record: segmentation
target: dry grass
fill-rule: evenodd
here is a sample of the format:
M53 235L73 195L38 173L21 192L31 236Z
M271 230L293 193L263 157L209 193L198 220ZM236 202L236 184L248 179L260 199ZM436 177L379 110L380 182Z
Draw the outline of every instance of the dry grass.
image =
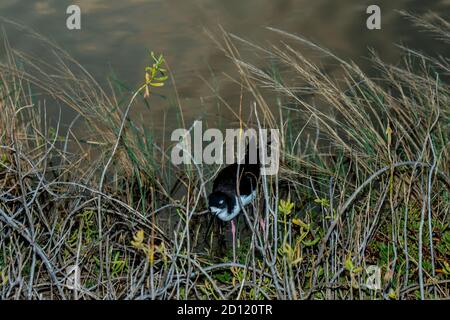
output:
M374 55L372 61L379 74L376 78L367 75L357 66L298 36L271 29L290 42L284 46L263 49L225 32L217 43L235 64L239 75L237 82L254 102L251 109L254 127L277 128L281 131L282 164L278 175L264 178L261 182L259 201L245 210L237 258L233 261L230 250L225 250L216 231L210 234L210 245L202 243L206 227L205 198L214 170L205 166L174 168L169 162L170 151L158 146L144 127L127 120L126 106L133 106L131 95L125 100L103 90L88 73L65 53L50 43L57 62L53 66L5 46L8 59L0 65L0 298L5 299L263 299L443 299L449 297L449 185L448 128L450 93L448 82L450 71L448 57L428 57L404 47L404 59L400 65L388 65ZM74 122L67 128L49 120L44 99L36 99L36 93L45 94L47 103L61 103L75 110L88 138L80 138L73 132ZM313 48L340 65L342 77L336 80L308 60L292 43ZM281 71L274 75L241 59L238 45L249 46L277 63ZM450 34L447 22L432 16L431 21L413 17L414 21L444 39ZM364 287L368 276L364 269L375 264L382 270L380 291ZM80 267L80 286L71 286L72 266ZM292 209L282 200L288 200L295 205ZM244 126L251 122L238 119ZM183 196L175 196L179 188ZM276 109L271 102L278 101Z

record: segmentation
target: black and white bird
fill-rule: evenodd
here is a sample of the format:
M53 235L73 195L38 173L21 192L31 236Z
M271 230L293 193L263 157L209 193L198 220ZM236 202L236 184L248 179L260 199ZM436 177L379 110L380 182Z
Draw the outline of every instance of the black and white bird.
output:
M233 255L235 260L235 251L236 229L235 224L233 219L237 217L244 207L250 204L256 198L257 192L257 187L260 175L260 169L259 152L258 148L253 148L255 155L249 156L250 142L247 146L244 163L234 163L222 169L214 180L212 192L208 197L209 211L216 217L225 222L231 221L231 227L233 243Z
M257 186L260 175L260 168L259 155L257 154L251 159L249 155L249 145L247 149L244 163L235 163L228 166L221 170L215 179L213 185L212 193L208 196L209 208L212 214L223 221L231 221L241 212L242 208L248 205L256 198ZM256 153L258 153L258 149L254 148Z

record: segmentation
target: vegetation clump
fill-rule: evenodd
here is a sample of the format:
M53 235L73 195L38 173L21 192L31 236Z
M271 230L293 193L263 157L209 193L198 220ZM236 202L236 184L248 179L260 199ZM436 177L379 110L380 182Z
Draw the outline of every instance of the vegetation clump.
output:
M145 83L136 91L124 92L111 80L112 93L106 91L65 52L47 42L60 62L51 67L44 61L26 56L6 46L7 60L0 63L0 299L426 299L449 298L450 252L449 200L449 144L450 66L448 57L431 57L401 46L403 61L397 65L387 64L374 54L371 60L378 74L370 77L357 66L298 36L270 28L290 42L279 47L264 49L225 32L217 43L235 65L243 94L252 99L252 121L241 117L237 120L244 126L280 129L282 159L279 174L261 179L259 198L242 216L237 257L232 256L230 244L220 241L218 229L207 232L206 194L216 169L211 166L171 166L169 146L158 145L148 128L131 117L128 111L139 101L152 107L152 92L169 80L163 57L152 54L152 66L145 70ZM339 65L341 77L337 79L307 59L296 45L313 48ZM439 40L450 42L450 30L444 20L432 16L429 20L410 16L414 22L438 35ZM238 49L239 44L269 56L278 70L258 67L242 59ZM49 115L47 103L67 105L78 114L67 128ZM178 105L180 122L184 125L182 110Z

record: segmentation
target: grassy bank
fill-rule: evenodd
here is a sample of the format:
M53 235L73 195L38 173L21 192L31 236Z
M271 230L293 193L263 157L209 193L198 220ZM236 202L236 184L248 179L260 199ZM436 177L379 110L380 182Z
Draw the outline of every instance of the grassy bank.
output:
M271 29L289 44L264 49L227 33L214 39L235 65L243 95L251 100L251 116L238 119L243 127L278 128L281 133L281 165L279 174L262 179L258 201L242 215L238 250L234 259L228 238L229 226L215 226L210 234L205 234L209 218L205 199L218 166L173 167L170 162L170 146L156 144L148 127L130 119L128 112L137 101L145 101L151 109L154 96L144 97L145 92L122 92L113 81L106 91L71 57L45 39L39 39L52 48L55 63L51 65L5 46L6 57L0 68L0 299L63 299L381 299L441 299L449 297L450 251L448 150L450 89L448 83L450 68L448 57L429 57L402 46L403 58L397 65L389 65L374 55L370 61L378 72L370 77L357 66L298 36ZM428 30L439 41L450 42L449 24L436 16L427 20L412 18L413 22ZM339 66L340 77L333 77L301 54L305 46ZM240 57L241 46L248 47L276 63L276 70L258 67ZM61 126L60 117L49 117L49 107L60 104L72 108L78 115L69 126ZM370 265L380 269L379 289L371 287ZM185 126L182 107L177 105L181 125ZM79 268L79 286L74 281L74 266Z

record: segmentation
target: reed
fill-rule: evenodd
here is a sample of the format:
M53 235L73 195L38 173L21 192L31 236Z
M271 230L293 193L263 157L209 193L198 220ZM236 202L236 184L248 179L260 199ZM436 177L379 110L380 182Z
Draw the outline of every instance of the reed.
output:
M57 63L52 65L14 50L5 42L6 59L0 65L0 299L379 299L444 299L449 297L450 251L448 129L450 89L448 84L450 65L447 57L430 57L400 45L404 59L397 65L386 64L374 52L371 62L377 71L376 76L366 74L360 67L297 35L269 28L285 40L283 45L263 48L224 31L212 38L236 66L237 76L233 79L252 102L248 119L236 112L237 121L243 126L280 129L282 159L279 174L262 178L258 201L245 209L242 217L237 258L233 260L230 245L224 237L227 233L226 225L207 233L206 195L218 167L198 166L174 167L170 162L170 146L156 143L152 132L128 115L137 100L148 103L150 111L155 100L141 92L124 90L112 80L108 89L103 89L87 71L66 53L37 34L31 34L51 47ZM436 35L438 40L448 41L450 30L446 21L436 16L424 18L408 16L414 23ZM302 54L304 46L314 50L340 67L339 77L329 74ZM60 117L49 117L49 105L58 103L72 108L78 115L69 126L62 126ZM241 49L249 47L266 58L276 69L257 66L240 56ZM367 287L370 265L381 269L379 290ZM177 103L180 125L185 126L181 107ZM74 266L79 268L79 285L75 280ZM83 128L84 135L77 134L76 126Z

